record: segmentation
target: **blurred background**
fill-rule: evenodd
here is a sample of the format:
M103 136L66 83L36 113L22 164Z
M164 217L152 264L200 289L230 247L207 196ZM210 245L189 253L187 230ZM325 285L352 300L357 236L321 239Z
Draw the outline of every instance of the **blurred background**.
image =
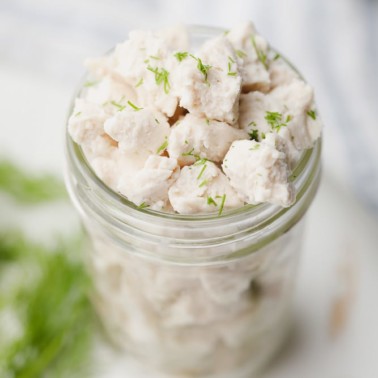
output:
M297 297L299 322L302 326L302 334L266 377L378 377L378 327L378 277L378 116L378 0L223 0L133 0L56 0L0 0L0 158L11 161L23 169L15 183L24 175L48 171L61 178L64 157L63 142L66 116L76 85L84 73L82 61L87 57L100 55L127 37L129 30L137 28L155 28L169 24L203 24L228 28L243 20L251 19L264 37L295 64L315 89L318 106L325 125L323 162L324 176L318 198L309 215L308 239ZM0 227L21 227L34 240L39 237L50 239L45 234L69 233L79 225L67 204L44 205L43 211L28 202L27 206L16 204L11 186L0 204ZM333 316L339 317L343 336L330 342L329 326ZM110 370L105 377L135 377L128 367ZM8 181L4 176L0 180L6 188ZM7 291L9 286L0 284L0 290ZM8 171L0 170L3 175Z

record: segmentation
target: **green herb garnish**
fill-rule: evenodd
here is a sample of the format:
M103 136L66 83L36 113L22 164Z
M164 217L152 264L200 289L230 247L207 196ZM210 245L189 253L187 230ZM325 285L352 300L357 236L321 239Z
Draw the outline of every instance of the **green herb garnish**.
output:
M165 139L165 140L157 150L157 154L158 154L165 150L168 146L168 141L166 136Z
M282 120L282 114L278 112L273 112L267 111L265 117L265 119L271 127L273 131L279 132L282 127L286 127L288 122L292 121L292 116L290 115L287 116L285 121Z
M131 107L136 111L139 111L143 109L144 108L141 108L137 106L130 101L127 101L127 104Z
M236 50L235 52L238 57L242 59L246 57L247 57L247 56L246 52L245 52L241 50Z
M276 53L273 59L275 61L279 59L280 57L281 59L281 55L278 53Z
M142 77L135 86L136 88L142 85L144 81L143 77Z
M309 110L308 112L307 110L307 115L313 119L314 120L316 120L317 117L316 112L315 110Z
M181 62L188 57L188 52L178 52L174 54L174 58L175 56L176 58L179 62Z
M222 214L226 199L226 194L224 194L221 198L221 202L218 214L219 217Z
M236 76L237 74L237 72L236 71L232 71L232 65L236 63L235 62L234 60L230 55L228 58L229 62L228 60L228 76Z
M202 176L207 167L207 166L208 165L204 164L198 176L197 175L197 180L199 180Z
M147 203L143 202L138 206L138 208L143 209L150 207L149 206Z
M202 181L199 185L200 188L207 184L208 182L208 180L206 179Z
M118 102L114 101L111 101L110 104L114 106L119 110L117 111L123 111L126 107L126 105L123 105Z
M262 51L258 48L255 40L255 36L253 34L251 37L251 41L256 53L258 58L263 65L264 65L265 69L268 69L267 59L267 55Z
M203 64L202 60L200 58L193 56L195 55L190 54L190 55L193 59L197 61L197 68L203 75L206 83L209 84L208 81L208 71L213 67L210 65Z
M32 175L28 174L23 170L10 162L5 160L0 160L0 190L10 195L22 203L36 203L64 198L66 198L66 192L64 186L61 181L54 176L49 174L39 175Z
M217 204L214 199L210 196L208 196L207 199L207 203L208 205L212 205L217 206Z
M152 55L149 55L150 58L156 60L160 60L160 58L156 56Z
M249 150L256 150L260 148L260 144L257 144L257 143L253 145Z
M86 81L83 86L86 87L91 87L99 83L99 81L97 80L95 81Z
M153 73L154 73L155 77L155 82L159 87L162 83L163 85L164 91L167 95L169 93L170 89L169 77L169 73L166 69L162 68L152 68L150 65L146 68Z
M248 133L250 137L250 140L255 140L257 142L259 141L258 134L258 130L254 129L255 130L250 130Z

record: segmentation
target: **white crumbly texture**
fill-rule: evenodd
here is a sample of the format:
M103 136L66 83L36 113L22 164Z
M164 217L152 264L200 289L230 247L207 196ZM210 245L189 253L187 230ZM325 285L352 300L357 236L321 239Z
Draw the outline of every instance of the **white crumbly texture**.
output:
M269 201L274 204L286 207L292 205L295 199L295 192L293 186L288 182L290 171L286 159L286 155L284 151L284 145L277 134L269 133L260 143L255 141L237 141L232 144L230 149L226 156L222 167L231 184L244 201L251 204L256 204Z
M128 173L122 176L118 184L118 188L119 192L127 197L131 201L139 206L143 204L148 206L155 210L162 210L168 205L168 190L179 174L179 168L175 159L162 156L150 155L143 168L134 175L130 175Z
M169 196L170 202L175 211L184 214L190 214L212 212L217 212L223 205L225 209L239 207L243 205L237 194L231 186L227 178L217 166L211 162L203 162L200 164L195 164L189 167L185 166L181 171L179 177L169 190ZM214 202L208 203L210 197ZM224 203L222 204L222 198L224 198Z
M171 129L169 139L168 150L169 156L176 158L181 165L193 164L196 160L195 155L216 162L222 162L224 157L233 141L241 139L250 139L246 131L237 129L226 123L207 119L200 116L193 115L189 113L175 124Z
M243 91L253 90L257 89L265 91L269 89L270 83L270 76L267 67L268 61L264 65L264 56L267 56L269 47L267 41L257 33L254 25L250 22L244 22L227 32L227 38L231 43L236 51L237 55L243 82Z
M170 128L168 123L161 114L146 109L142 109L137 111L130 107L122 111L118 112L112 117L107 120L104 125L104 129L108 135L118 142L119 149L126 154L135 154L146 158L150 155L158 153L159 147L163 145L168 139Z
M107 56L86 61L91 75L75 105L67 127L74 141L80 145L95 172L105 183L137 205L160 211L188 214L219 212L220 198L226 194L223 210L264 202L290 207L295 198L294 188L289 179L304 150L311 148L320 135L322 126L314 101L313 90L285 60L271 50L266 40L259 35L251 22L241 23L228 32L206 41L200 46L190 47L189 34L184 27L178 26L157 31L131 30L128 40L117 45L114 51ZM201 186L198 178L205 163L206 167L200 178L209 181Z
M227 122L231 124L237 123L238 113L239 98L241 87L241 78L236 60L236 55L229 41L223 35L206 42L197 54L188 57L180 63L176 70L175 75L179 83L176 87L176 92L180 99L180 105L190 111L188 112L207 118ZM198 67L199 62L205 66L209 66L206 76Z

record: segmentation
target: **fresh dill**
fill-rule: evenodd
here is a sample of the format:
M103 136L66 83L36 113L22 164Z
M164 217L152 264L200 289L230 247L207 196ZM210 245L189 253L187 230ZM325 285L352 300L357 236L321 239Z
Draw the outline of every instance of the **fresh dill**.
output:
M181 62L188 57L188 52L178 52L174 54L174 58L175 56L176 58L179 62Z
M203 64L202 60L200 58L193 56L195 55L190 54L190 55L193 59L197 61L197 69L202 73L204 77L205 83L209 84L208 79L208 73L212 66L210 65Z
M159 154L163 151L168 147L168 141L166 136L165 139L165 140L160 146L157 150L157 154Z
M282 127L286 127L288 123L292 120L292 116L288 115L284 121L281 113L277 112L273 112L267 111L265 117L265 119L270 126L273 131L279 132Z
M220 216L222 214L224 207L226 199L226 194L224 194L221 198L221 203L219 209L218 216Z
M155 75L155 81L158 86L162 85L163 83L163 88L165 93L168 94L170 90L169 76L169 72L166 69L162 68L152 68L150 65L146 68Z
M207 166L208 165L204 164L200 172L197 177L197 181L198 180L202 177L205 170L206 170Z
M314 120L316 120L317 117L316 112L315 110L309 110L308 112L307 110L307 115L313 119Z
M258 48L256 42L255 37L253 34L251 37L251 41L256 53L259 60L263 65L266 68L264 69L268 69L267 56L265 53Z
M208 196L207 199L207 204L210 205L217 206L217 204L214 199L210 196Z
M126 101L128 102L126 103L136 111L139 111L143 109L143 108L137 106L130 101Z
M142 77L135 86L137 88L141 86L142 85L144 81L143 77Z

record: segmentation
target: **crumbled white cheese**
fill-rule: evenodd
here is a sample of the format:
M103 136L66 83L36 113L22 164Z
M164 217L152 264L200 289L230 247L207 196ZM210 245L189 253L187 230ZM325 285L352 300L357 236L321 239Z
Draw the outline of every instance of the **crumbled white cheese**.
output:
M172 206L175 211L182 214L187 214L204 213L221 211L222 206L226 209L243 206L243 203L236 192L231 186L227 178L215 164L209 161L200 161L191 166L187 166L183 167L177 180L169 190L169 199Z
M171 132L169 137L168 150L169 156L177 158L181 166L194 163L197 157L205 158L214 162L221 162L233 141L241 139L249 139L247 131L237 129L231 126L226 123L207 119L199 116L193 115L189 113L181 119L171 128Z
M130 172L127 172L121 177L117 187L120 193L126 196L127 198L138 206L143 205L155 210L162 210L167 206L168 200L168 190L169 188L179 175L179 168L177 164L177 160L172 158L168 158L164 156L151 155L148 158L143 168L134 175L130 175Z
M242 78L243 93L253 90L259 90L268 91L270 84L270 78L268 70L268 62L267 57L269 46L266 40L257 33L253 23L249 22L245 22L231 29L227 34L227 39L230 41L234 48L238 57Z
M222 205L225 209L242 206L246 203L268 202L288 207L294 199L293 189L288 179L305 149L311 148L320 135L322 126L314 102L313 90L285 60L271 50L266 40L257 33L253 24L249 22L236 26L227 33L208 40L195 51L191 49L187 30L180 26L154 32L138 30L130 32L128 40L118 45L108 56L86 62L91 74L91 81L85 84L68 123L68 129L74 141L78 143L98 176L108 185L139 205L143 203L151 208L188 214L219 211ZM226 203L221 205L224 194Z
M68 130L73 140L77 143L83 145L88 145L100 135L104 133L103 126L107 117L105 111L100 105L93 103L81 98L76 98L73 112L68 121Z
M112 138L118 142L118 148L126 154L134 154L146 158L152 154L158 154L164 151L164 147L160 152L159 149L167 142L170 131L169 125L163 114L146 109L135 110L131 106L127 105L125 109L116 113L117 114L105 121L104 129Z
M235 53L229 41L222 36L210 40L205 43L197 55L188 56L187 58L178 64L175 74L175 79L177 82L175 89L177 94L180 99L180 105L190 111L190 113L208 118L233 124L237 122L238 114L239 98L241 87L241 79Z
M250 204L256 204L267 202L286 207L292 205L295 199L295 192L293 186L289 181L290 171L286 159L286 155L284 150L285 146L278 135L270 132L262 142L250 141L235 141L226 155L222 167L232 186L243 200Z

